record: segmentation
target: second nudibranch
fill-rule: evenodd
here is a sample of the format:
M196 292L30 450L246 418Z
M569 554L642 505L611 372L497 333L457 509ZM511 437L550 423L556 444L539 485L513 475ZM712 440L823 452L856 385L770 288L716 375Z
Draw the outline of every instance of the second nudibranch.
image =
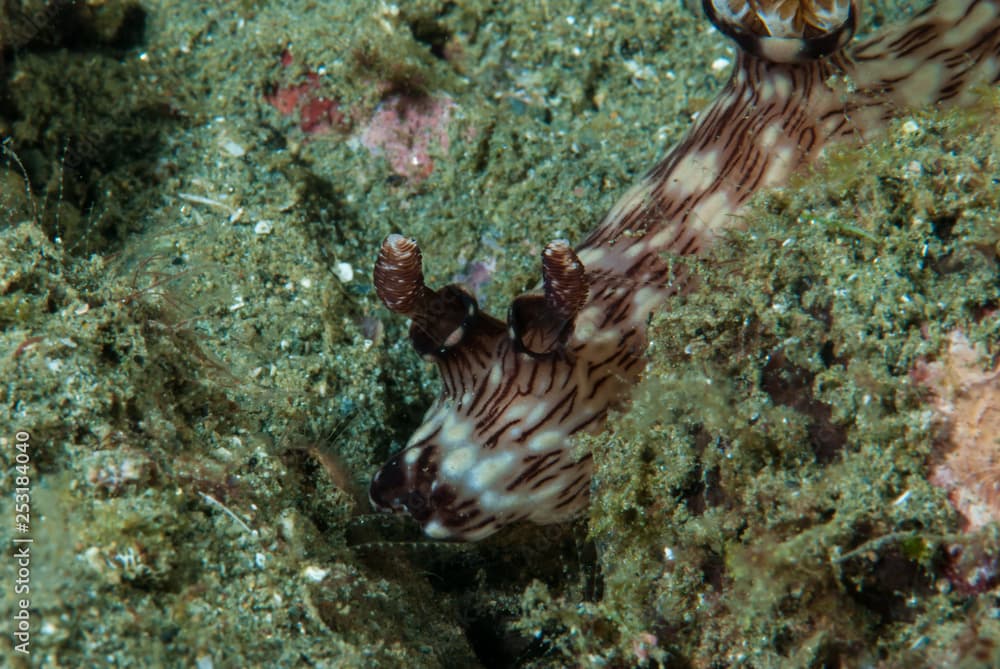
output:
M414 240L392 233L383 242L374 271L375 290L388 309L411 318L410 336L417 353L436 363L442 378L441 393L404 449L394 455L373 477L369 495L377 509L409 513L431 538L479 540L518 520L551 523L571 518L587 505L592 469L591 457L572 458L571 436L603 429L608 410L624 401L642 371L648 316L685 285L684 266L665 259L704 252L722 232L738 223L738 212L757 190L784 185L791 174L814 162L830 141L869 139L903 111L930 105L965 105L975 101L975 87L996 84L1000 67L1000 0L944 0L902 25L847 48L858 21L858 5L846 0L703 0L704 10L714 25L738 44L738 55L729 82L682 139L638 184L628 191L575 251L564 239L549 243L542 252L542 290L515 298L504 322L483 313L466 290L454 285L435 290L424 284L420 250Z

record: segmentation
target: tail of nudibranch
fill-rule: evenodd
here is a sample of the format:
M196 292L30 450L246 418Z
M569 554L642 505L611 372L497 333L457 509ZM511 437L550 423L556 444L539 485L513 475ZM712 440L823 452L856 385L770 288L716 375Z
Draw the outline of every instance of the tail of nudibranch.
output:
M592 459L571 457L570 440L575 433L600 431L609 408L622 401L641 371L648 315L684 283L684 268L671 267L664 256L693 254L705 250L721 232L738 224L737 213L757 190L784 185L791 174L814 161L829 141L872 137L891 118L920 105L970 103L978 84L996 84L1000 67L1000 0L944 0L897 29L886 31L853 48L847 47L858 20L858 7L851 0L702 0L708 18L740 47L730 82L679 143L636 186L629 190L575 252L562 240L550 243L542 253L542 291L516 297L504 322L482 313L469 293L454 285L435 291L424 284L420 252L415 241L393 234L384 240L373 275L377 293L388 308L411 318L410 337L418 353L437 364L443 380L441 393L410 440L373 478L369 495L377 509L408 512L431 537L477 540L518 519L544 523L566 520L586 506Z

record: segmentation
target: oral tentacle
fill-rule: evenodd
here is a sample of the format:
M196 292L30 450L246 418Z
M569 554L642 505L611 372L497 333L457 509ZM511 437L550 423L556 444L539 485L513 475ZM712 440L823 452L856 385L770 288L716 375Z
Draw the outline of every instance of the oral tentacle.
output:
M505 323L480 311L473 298L457 285L434 290L425 285L419 248L413 240L391 234L383 243L373 275L377 293L389 309L411 318L410 338L418 352L436 363L443 379L441 393L408 443L374 476L369 495L378 509L409 513L432 538L478 540L515 521L557 522L571 517L586 506L592 466L589 456L573 460L570 440L576 433L601 431L609 409L621 404L642 371L648 316L687 284L684 264L666 260L705 252L725 230L740 226L739 212L757 190L785 185L791 175L816 162L825 146L838 141L864 141L878 134L890 119L917 107L971 104L978 86L996 84L1000 75L1000 0L943 0L898 28L887 30L852 48L847 47L859 13L849 0L702 0L709 19L741 47L729 82L677 145L621 199L574 252L566 241L553 242L542 252L542 289L515 298Z

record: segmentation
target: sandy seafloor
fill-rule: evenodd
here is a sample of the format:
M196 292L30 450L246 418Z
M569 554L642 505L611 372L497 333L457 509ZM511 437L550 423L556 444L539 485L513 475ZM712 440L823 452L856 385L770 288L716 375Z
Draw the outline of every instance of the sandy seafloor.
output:
M429 283L468 278L486 309L501 317L511 296L535 284L540 248L551 238L579 239L681 132L724 82L734 49L688 2L448 2L23 2L0 5L0 419L3 652L8 666L345 667L889 667L1000 666L997 499L1000 392L995 366L1000 323L997 97L992 91L969 113L908 113L876 144L833 154L825 172L758 199L738 234L697 266L705 287L655 318L649 368L630 412L614 418L609 433L588 440L597 466L590 514L571 525L511 528L475 546L428 542L404 519L372 515L364 490L377 465L404 442L437 391L435 373L409 350L404 322L377 303L369 275L379 241L392 231L420 239ZM30 524L23 533L14 526L18 430L29 434ZM18 596L14 538L31 538L28 593ZM912 11L907 2L869 4L864 25L881 24ZM30 598L30 656L15 652L14 617ZM383 126L394 105L403 105L416 135ZM374 156L379 130L395 143Z

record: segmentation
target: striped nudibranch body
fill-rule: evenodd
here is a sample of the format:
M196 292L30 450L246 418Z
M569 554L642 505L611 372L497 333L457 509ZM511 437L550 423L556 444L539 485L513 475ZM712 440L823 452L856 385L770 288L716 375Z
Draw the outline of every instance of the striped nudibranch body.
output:
M1000 74L1000 0L942 0L898 28L885 30L857 46L847 47L858 17L858 6L849 0L703 0L708 18L741 47L729 82L684 137L638 184L628 191L575 251L562 239L547 245L542 256L543 290L516 297L504 322L482 313L469 293L454 285L435 290L424 285L419 248L414 240L393 233L383 243L373 275L377 292L387 307L412 319L410 336L416 351L437 364L442 377L442 392L405 448L393 456L373 478L369 495L378 509L409 513L430 537L478 540L519 519L548 524L570 518L587 505L592 458L573 459L569 442L575 433L601 431L608 409L622 402L642 371L648 316L685 285L684 269L664 257L701 253L726 229L739 224L735 215L756 191L785 184L791 174L816 160L826 143L869 139L903 111L929 105L965 105L975 101L975 87L997 84Z

